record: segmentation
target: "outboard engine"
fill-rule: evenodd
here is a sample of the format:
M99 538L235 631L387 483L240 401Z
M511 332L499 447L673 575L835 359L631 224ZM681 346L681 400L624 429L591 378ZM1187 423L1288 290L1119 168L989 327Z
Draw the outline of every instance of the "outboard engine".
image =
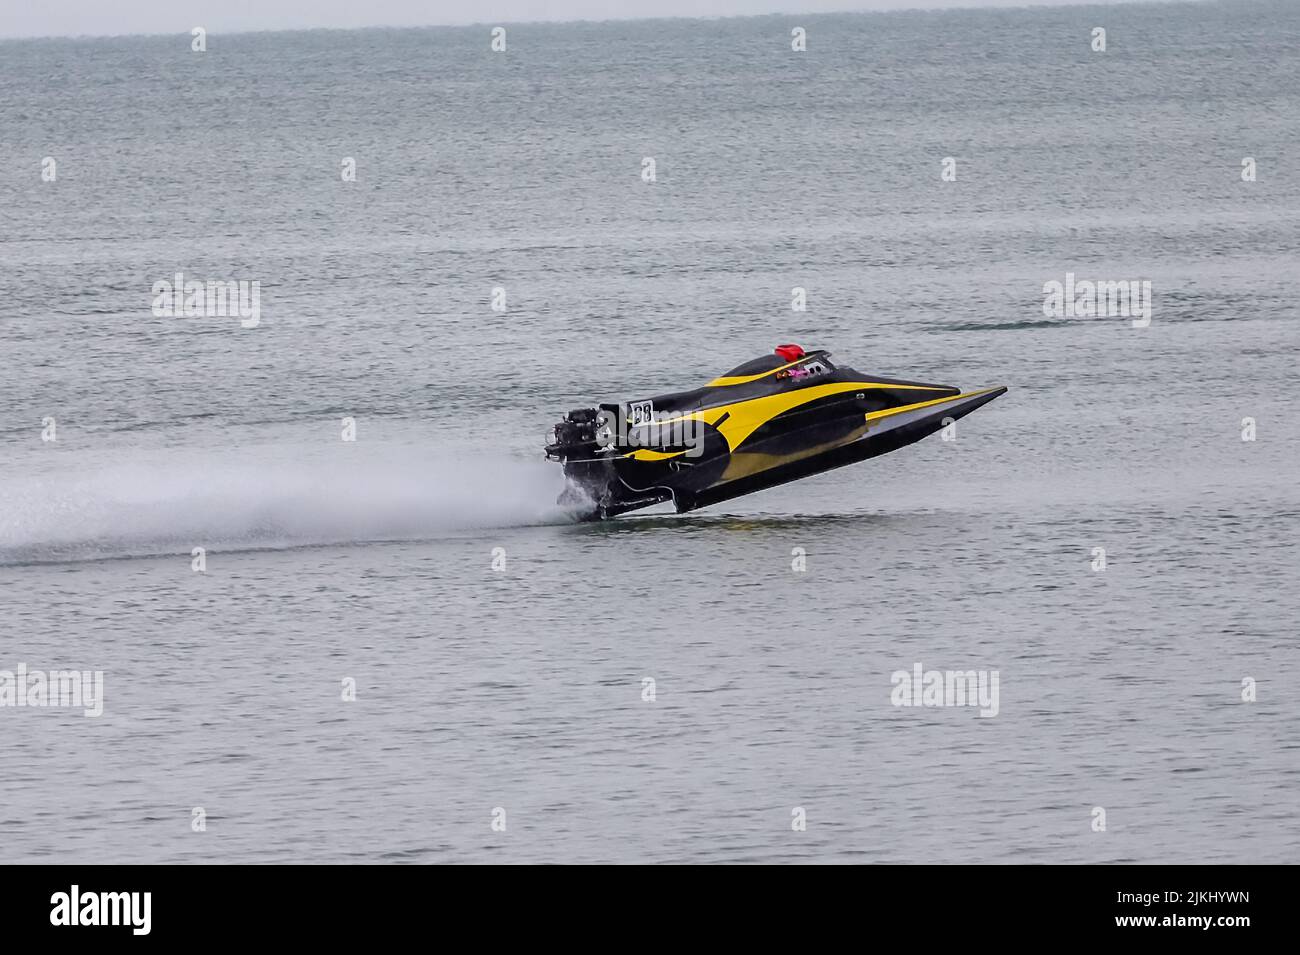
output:
M616 480L611 461L601 454L602 446L597 439L598 429L605 427L600 410L593 408L571 410L553 429L553 441L545 446L547 459L561 461L568 484L557 503L569 506L588 504L595 506L592 518L600 518L611 499L611 486Z
M598 410L593 408L571 410L563 420L555 425L553 431L554 441L546 446L545 450L548 459L564 461L574 457L588 457L600 450L596 440Z

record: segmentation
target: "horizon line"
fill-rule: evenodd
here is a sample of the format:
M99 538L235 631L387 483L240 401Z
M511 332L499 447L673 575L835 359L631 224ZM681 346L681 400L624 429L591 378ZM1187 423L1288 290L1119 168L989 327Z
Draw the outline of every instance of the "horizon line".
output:
M273 26L227 30L196 24L184 29L162 29L143 32L134 30L118 33L0 34L0 42L58 40L95 40L189 36L194 28L203 27L209 35L238 36L274 33L339 32L372 30L427 29L460 29L543 25L550 26L671 21L715 21L799 16L808 17L883 15L906 13L942 14L962 11L1059 9L1119 6L1159 6L1175 4L1220 4L1234 0L1066 0L941 0L941 6L915 7L915 0L898 0L898 6L874 8L816 11L776 11L756 13L722 13L710 15L671 14L595 17L567 17L509 20L472 20L448 22L407 22L355 25ZM1235 0L1246 4L1254 0Z

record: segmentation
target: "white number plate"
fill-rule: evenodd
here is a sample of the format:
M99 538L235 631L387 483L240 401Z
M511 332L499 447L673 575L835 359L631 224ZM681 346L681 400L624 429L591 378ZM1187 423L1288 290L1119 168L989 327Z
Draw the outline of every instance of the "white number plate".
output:
M654 411L652 400L641 401L628 403L628 422L632 427L652 423Z

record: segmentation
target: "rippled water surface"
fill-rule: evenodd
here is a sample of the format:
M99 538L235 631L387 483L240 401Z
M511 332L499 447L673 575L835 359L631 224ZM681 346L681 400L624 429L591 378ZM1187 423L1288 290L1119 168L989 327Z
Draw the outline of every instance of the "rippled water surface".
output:
M490 53L486 28L211 35L203 55L184 36L0 43L0 668L103 670L105 712L0 707L0 861L88 862L483 861L1300 862L1297 623L1300 613L1297 370L1300 285L1300 7L1278 2L510 26L507 54ZM686 516L656 511L603 525L572 524L554 505L560 478L539 454L547 427L569 407L690 387L785 340L823 348L865 372L1012 390L959 425L957 436ZM261 324L153 316L151 285L175 274L261 282ZM1152 281L1152 323L1043 316L1043 284L1066 276ZM999 671L999 711L891 706L891 673L923 668ZM808 53L789 51L795 21L808 30ZM791 312L791 287L807 288L808 311ZM1105 54L1088 48L1097 24L1109 31ZM356 419L358 441L340 441L342 417Z

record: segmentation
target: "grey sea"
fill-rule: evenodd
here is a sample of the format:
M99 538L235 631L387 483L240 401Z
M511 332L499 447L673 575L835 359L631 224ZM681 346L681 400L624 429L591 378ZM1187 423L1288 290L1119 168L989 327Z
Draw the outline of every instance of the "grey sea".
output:
M490 27L211 34L198 53L189 35L0 41L0 862L444 862L1300 862L1300 594L1297 387L1300 382L1300 4L1253 2L506 25L506 50L492 51ZM1011 391L956 427L891 455L683 516L662 508L600 524L576 523L555 505L562 477L540 454L549 426L570 408L693 387L785 341L823 349L863 372ZM260 283L259 319L157 315L153 287L175 277ZM1073 280L1150 282L1150 324L1111 314L1049 314L1045 285ZM899 705L899 670L997 673L997 707ZM102 714L19 693L21 670L103 673Z

